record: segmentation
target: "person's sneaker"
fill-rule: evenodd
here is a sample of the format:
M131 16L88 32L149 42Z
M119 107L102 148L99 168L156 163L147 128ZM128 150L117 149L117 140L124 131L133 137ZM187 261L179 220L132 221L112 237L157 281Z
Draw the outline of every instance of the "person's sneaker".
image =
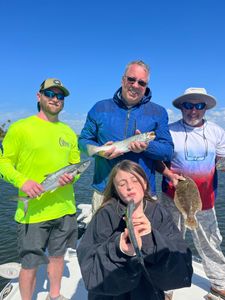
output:
M213 288L215 287L212 288L211 286L210 292L211 294L221 298L222 299L224 299L225 300L225 290L220 290Z
M172 300L173 294L173 292L166 293L165 291L165 300Z
M56 300L71 300L65 297L63 295L60 295L56 298ZM48 293L46 300L52 300L52 299ZM55 299L55 298L54 299Z

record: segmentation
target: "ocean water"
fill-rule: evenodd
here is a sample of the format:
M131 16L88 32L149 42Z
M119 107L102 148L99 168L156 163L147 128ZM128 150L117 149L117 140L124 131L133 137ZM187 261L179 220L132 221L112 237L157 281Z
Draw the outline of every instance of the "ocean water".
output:
M0 264L14 261L15 262L19 262L17 254L17 247L16 224L14 220L14 215L16 208L17 204L15 200L17 194L17 190L11 185L7 183L0 179L0 225ZM91 165L87 171L81 175L80 179L75 184L74 189L75 187L76 200L77 204L82 203L90 203L93 191L91 187L93 172L94 163L92 161ZM221 233L224 239L222 243L222 250L225 255L225 203L224 199L225 191L225 173L219 172L219 179L218 194L216 204L216 208L218 220L219 225ZM187 234L187 241L194 255L198 255L197 254L193 246L190 234ZM0 291L8 281L0 277ZM157 179L157 187L160 192L160 184L161 178L158 174Z

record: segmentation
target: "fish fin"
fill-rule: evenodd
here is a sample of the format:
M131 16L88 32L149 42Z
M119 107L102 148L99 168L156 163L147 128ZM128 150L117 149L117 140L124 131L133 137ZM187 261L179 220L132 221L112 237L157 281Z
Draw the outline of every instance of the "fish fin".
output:
M98 155L104 157L105 153L105 151L100 151L99 150Z
M189 217L184 221L184 225L191 230L193 230L197 229L198 225L198 223L196 217Z
M26 197L18 197L18 199L24 203L24 215L25 217L28 209L28 207L29 201L33 198Z
M44 177L46 178L51 175L55 173L53 172L54 173L45 174Z
M24 201L24 216L26 216L28 208L28 200L26 201Z

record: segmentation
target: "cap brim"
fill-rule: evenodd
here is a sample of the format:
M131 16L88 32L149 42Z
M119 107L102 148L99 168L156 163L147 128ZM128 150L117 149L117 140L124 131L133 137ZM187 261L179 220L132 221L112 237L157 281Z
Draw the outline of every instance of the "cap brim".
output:
M172 103L176 108L181 109L181 107L182 103L195 100L204 102L205 104L206 102L206 109L210 109L214 107L216 104L216 100L213 96L209 95L202 94L196 93L190 93L181 96L175 99Z
M61 87L57 86L57 88L61 89L64 93L65 97L69 96L70 93L69 92L65 87Z

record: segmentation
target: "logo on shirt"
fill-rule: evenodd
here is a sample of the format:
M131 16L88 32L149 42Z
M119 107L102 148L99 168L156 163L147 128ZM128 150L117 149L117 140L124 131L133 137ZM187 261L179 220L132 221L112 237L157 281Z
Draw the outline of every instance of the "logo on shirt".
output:
M65 141L61 136L59 139L59 145L62 147L68 147L71 145L69 143Z

